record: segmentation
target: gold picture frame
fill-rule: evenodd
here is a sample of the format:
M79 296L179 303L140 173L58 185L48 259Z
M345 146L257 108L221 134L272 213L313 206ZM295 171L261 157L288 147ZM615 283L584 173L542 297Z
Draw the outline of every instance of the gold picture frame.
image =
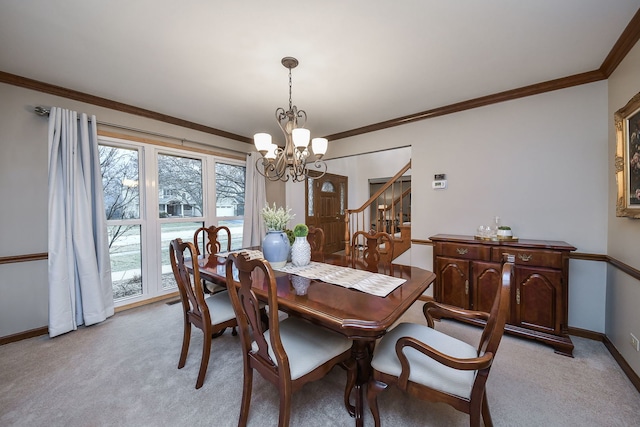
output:
M638 93L622 108L617 111L614 115L617 142L615 162L617 192L616 207L616 216L621 217L640 218L640 93Z

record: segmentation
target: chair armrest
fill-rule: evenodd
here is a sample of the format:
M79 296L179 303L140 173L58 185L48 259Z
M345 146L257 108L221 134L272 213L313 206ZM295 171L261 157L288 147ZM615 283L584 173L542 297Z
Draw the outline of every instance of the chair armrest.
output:
M486 352L481 356L473 358L467 358L463 359L450 356L441 352L426 344L412 337L401 337L396 343L395 349L402 368L398 381L401 389L406 390L410 373L409 361L403 351L403 347L410 347L446 366L454 369L463 370L479 370L489 368L493 361L494 354L490 352Z
M433 301L427 301L423 307L423 312L429 327L434 328L434 322L433 324L434 317L441 318L451 318L459 320L475 319L488 320L489 316L489 313L479 311L463 309L458 307L440 303Z

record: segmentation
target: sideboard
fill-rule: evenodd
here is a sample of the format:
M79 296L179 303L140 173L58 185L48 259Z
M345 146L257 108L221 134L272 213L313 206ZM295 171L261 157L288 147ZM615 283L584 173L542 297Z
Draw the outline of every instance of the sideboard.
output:
M434 243L433 258L433 268L436 275L434 297L437 301L467 309L489 311L500 282L502 253L507 253L515 256L514 282L511 292L511 306L505 332L540 341L552 346L556 353L572 356L574 346L567 332L568 302L568 277L569 253L577 249L566 242L542 240L478 240L473 236L439 234L429 238Z

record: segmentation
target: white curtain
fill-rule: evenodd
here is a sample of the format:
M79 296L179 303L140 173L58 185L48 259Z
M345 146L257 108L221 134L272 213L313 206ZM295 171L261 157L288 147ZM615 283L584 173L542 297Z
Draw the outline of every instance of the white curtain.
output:
M49 335L53 337L77 329L77 325L90 325L103 321L114 313L114 309L106 221L103 198L103 191L97 140L97 123L94 115L90 120L84 112L79 118L77 112L59 108L51 108L48 133L49 161L48 281L49 285Z
M260 246L266 231L261 214L261 209L266 205L266 197L265 178L256 169L255 165L258 158L261 158L261 154L257 152L247 153L246 167L245 188L245 206L243 236L243 247ZM257 167L262 167L261 161Z

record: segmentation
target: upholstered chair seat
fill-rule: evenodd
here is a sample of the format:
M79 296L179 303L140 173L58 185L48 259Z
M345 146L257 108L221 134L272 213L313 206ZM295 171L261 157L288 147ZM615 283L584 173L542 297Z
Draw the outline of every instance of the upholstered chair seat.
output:
M339 334L318 327L304 320L294 317L289 317L280 321L280 339L289 359L291 380L295 380L314 370L329 360L349 350L352 345L352 341ZM268 353L277 366L277 359L271 346ZM270 342L270 334L268 329L264 334L266 342ZM252 351L258 351L258 346L255 340L252 344Z
M428 343L430 347L451 357L462 359L468 359L478 357L477 350L474 346L421 324L401 323L381 339L376 348L372 362L372 367L379 372L399 377L402 370L401 364L396 354L395 345L399 338L406 336L412 337L424 343ZM476 371L467 371L455 369L442 364L412 348L406 347L403 351L407 357L410 367L409 381L434 389L464 398L469 400L476 373Z
M235 319L235 313L227 290L206 297L205 302L209 309L211 319L211 323L216 324L225 322L229 320Z

